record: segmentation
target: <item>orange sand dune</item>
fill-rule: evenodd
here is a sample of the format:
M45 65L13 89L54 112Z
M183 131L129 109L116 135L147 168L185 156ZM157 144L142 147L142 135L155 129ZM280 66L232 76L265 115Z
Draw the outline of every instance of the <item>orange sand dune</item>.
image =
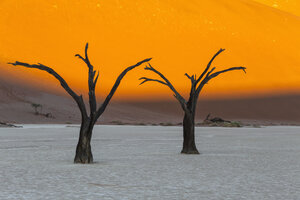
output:
M207 1L201 0L153 0L145 1L123 0L111 0L107 1L91 0L87 1L81 0L72 1L62 0L8 0L0 2L0 48L1 74L6 76L13 73L17 78L26 79L29 84L49 86L53 89L59 86L54 79L45 73L21 68L15 69L5 64L9 61L39 62L55 68L71 85L79 90L86 90L87 69L82 62L73 56L77 53L83 53L85 42L91 43L89 51L91 60L96 68L100 70L100 78L101 94L108 91L117 75L125 67L147 57L154 57L152 64L166 74L178 89L183 92L189 87L189 81L183 76L186 72L191 74L195 73L200 74L212 55L221 47L228 49L216 61L214 65L221 69L228 67L241 65L247 67L247 75L240 72L233 72L217 79L206 87L204 91L204 96L209 97L219 96L223 97L272 93L285 93L300 90L300 19L295 6L296 0L278 4L277 9L266 0L211 0ZM154 95L158 97L171 98L170 92L164 87L153 84L137 87L141 75L153 76L148 72L144 72L141 67L128 75L119 89L116 97L126 99L139 98L144 99Z
M263 4L273 7L273 8L285 11L291 13L295 15L300 16L300 4L299 0L254 0L256 1Z

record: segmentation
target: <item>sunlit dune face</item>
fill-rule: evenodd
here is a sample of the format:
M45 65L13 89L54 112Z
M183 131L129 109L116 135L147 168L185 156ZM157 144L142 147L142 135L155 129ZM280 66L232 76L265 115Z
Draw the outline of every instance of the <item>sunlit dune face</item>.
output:
M202 91L205 97L219 96L223 97L296 91L300 89L300 18L287 12L248 0L215 0L203 1L167 0L136 1L132 0L78 0L74 1L60 0L43 1L33 0L8 0L0 2L0 57L2 74L12 73L34 85L46 85L53 88L59 88L57 81L46 73L35 70L12 67L4 63L17 60L32 63L42 63L53 68L64 77L70 86L80 91L87 89L87 68L82 61L73 56L77 53L83 54L85 43L90 42L89 56L95 68L100 71L98 91L101 95L108 92L120 72L126 67L148 57L153 57L152 65L166 75L180 92L187 94L191 82L183 75L187 73L200 75L211 57L221 48L228 49L218 57L213 64L220 70L227 67L240 66L247 66L247 74L240 72L230 72L215 79ZM162 85L151 83L138 87L138 78L142 76L156 77L150 72L144 71L142 66L129 74L123 81L115 97L126 99L144 99L155 96L159 98L172 98L171 92ZM294 5L295 1L289 0L291 4L287 3L281 5ZM270 1L261 1L261 3L269 3ZM276 2L288 2L284 0Z
M300 1L298 0L254 0L258 2L274 8L277 9L279 9L295 15L300 16Z

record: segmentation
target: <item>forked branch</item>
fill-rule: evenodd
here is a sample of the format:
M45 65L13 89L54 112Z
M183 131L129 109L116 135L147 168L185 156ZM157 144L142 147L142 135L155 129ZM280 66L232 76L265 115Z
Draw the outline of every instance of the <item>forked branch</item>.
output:
M179 102L184 110L186 110L186 101L177 91L168 79L161 73L154 68L152 67L150 63L149 62L147 67L145 67L145 70L149 70L155 73L160 76L163 80L163 81L155 79L152 79L145 77L140 78L140 80L144 80L140 83L140 85L149 81L152 81L157 82L163 84L167 86L173 91L174 95L174 96Z
M185 76L186 76L191 80L191 84L190 97L188 101L192 100L190 99L193 98L193 95L196 89L196 84L197 86L196 82L197 78L196 80L196 75L193 75L191 76L186 73L185 72Z
M146 62L148 62L153 58L149 58L141 61L136 64L125 69L118 77L110 92L107 96L106 98L99 109L98 109L96 113L95 119L96 121L105 110L112 97L116 91L118 87L121 82L121 81L127 73L128 72L133 69L137 67Z
M197 98L199 94L204 85L206 84L212 79L223 73L236 70L243 70L246 74L246 68L244 67L234 67L230 68L220 71L213 73L212 72L216 69L214 68L209 72L207 74L203 80L201 82L196 91Z
M209 62L206 68L202 73L198 79L196 81L196 85L198 84L208 71L216 57L221 53L226 50L221 48L212 58Z
M84 61L87 65L89 68L91 66L88 56L88 52L87 54L88 48L88 43L86 43L85 50L85 58L80 55L81 54L76 54L75 57L77 57Z
M95 91L96 84L99 76L99 71L96 77L95 79L96 70L95 72L92 64L90 63L88 55L88 43L86 43L85 50L85 58L84 58L79 54L74 55L84 61L87 66L89 70L88 77L89 95L89 96L90 114L92 118L94 117L97 107Z
M209 80L216 77L221 74L229 71L238 70L242 70L246 73L245 69L247 68L243 67L234 67L224 70L213 73L215 69L215 67L214 67L209 71L210 68L213 62L219 54L226 50L221 48L216 54L212 57L207 66L198 79L197 79L195 84L197 88L196 91L196 100L198 97L200 92L204 85L208 83ZM197 84L200 83L199 85Z
M186 73L185 72L185 76L187 76L191 81L192 86L194 83L195 85L196 79L196 75L193 75L191 76Z

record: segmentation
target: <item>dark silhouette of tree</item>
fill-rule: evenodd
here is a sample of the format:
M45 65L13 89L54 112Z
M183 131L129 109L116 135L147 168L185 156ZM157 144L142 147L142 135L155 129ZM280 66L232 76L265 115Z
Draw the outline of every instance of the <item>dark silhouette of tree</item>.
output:
M99 75L99 72L94 71L94 68L90 61L88 57L88 42L85 48L85 56L83 57L77 53L75 56L81 59L87 65L88 69L89 107L90 114L88 115L87 111L82 95L78 95L72 90L64 79L56 72L51 68L39 63L37 64L29 64L21 62L9 63L15 66L21 66L29 68L34 68L45 71L52 75L59 81L61 85L66 91L76 102L80 110L82 119L81 124L78 145L77 143L76 154L74 160L75 163L93 163L93 157L90 144L92 135L93 128L98 118L102 115L110 101L117 89L121 81L126 74L131 70L137 67L142 64L151 60L151 58L146 59L141 61L134 65L126 68L118 77L115 82L111 90L100 107L97 109L97 103L95 93L95 89Z
M34 108L35 112L35 115L39 115L40 114L38 110L39 107L42 111L42 105L40 104L33 103L30 105Z
M210 69L211 65L214 60L219 54L226 49L220 49L213 57L210 61L205 69L202 73L198 78L194 75L191 76L186 73L185 76L190 79L191 83L190 95L187 102L178 92L171 83L162 73L158 71L149 64L145 68L145 70L149 70L153 72L158 75L162 79L152 79L145 77L141 77L142 82L140 84L151 81L160 83L169 87L174 94L174 96L180 104L184 112L183 127L183 148L181 153L188 154L199 154L199 153L196 147L195 140L195 114L197 102L199 95L205 84L206 84L212 79L223 73L230 71L237 70L242 70L245 72L246 67L233 67L225 70L214 72L215 68Z

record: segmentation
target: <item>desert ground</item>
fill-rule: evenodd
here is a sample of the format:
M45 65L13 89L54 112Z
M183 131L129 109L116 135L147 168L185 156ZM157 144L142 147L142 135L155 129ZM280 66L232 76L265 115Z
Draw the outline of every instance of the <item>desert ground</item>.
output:
M77 142L79 127L75 125L31 125L27 124L20 128L0 128L0 199L18 200L57 199L73 200L77 199L104 200L176 199L237 200L251 199L268 200L297 200L300 196L300 127L288 127L284 126L253 128L196 128L196 140L200 155L181 155L182 127L142 126L125 126L97 125L94 130L92 145L95 164L85 165L73 164L73 159Z

